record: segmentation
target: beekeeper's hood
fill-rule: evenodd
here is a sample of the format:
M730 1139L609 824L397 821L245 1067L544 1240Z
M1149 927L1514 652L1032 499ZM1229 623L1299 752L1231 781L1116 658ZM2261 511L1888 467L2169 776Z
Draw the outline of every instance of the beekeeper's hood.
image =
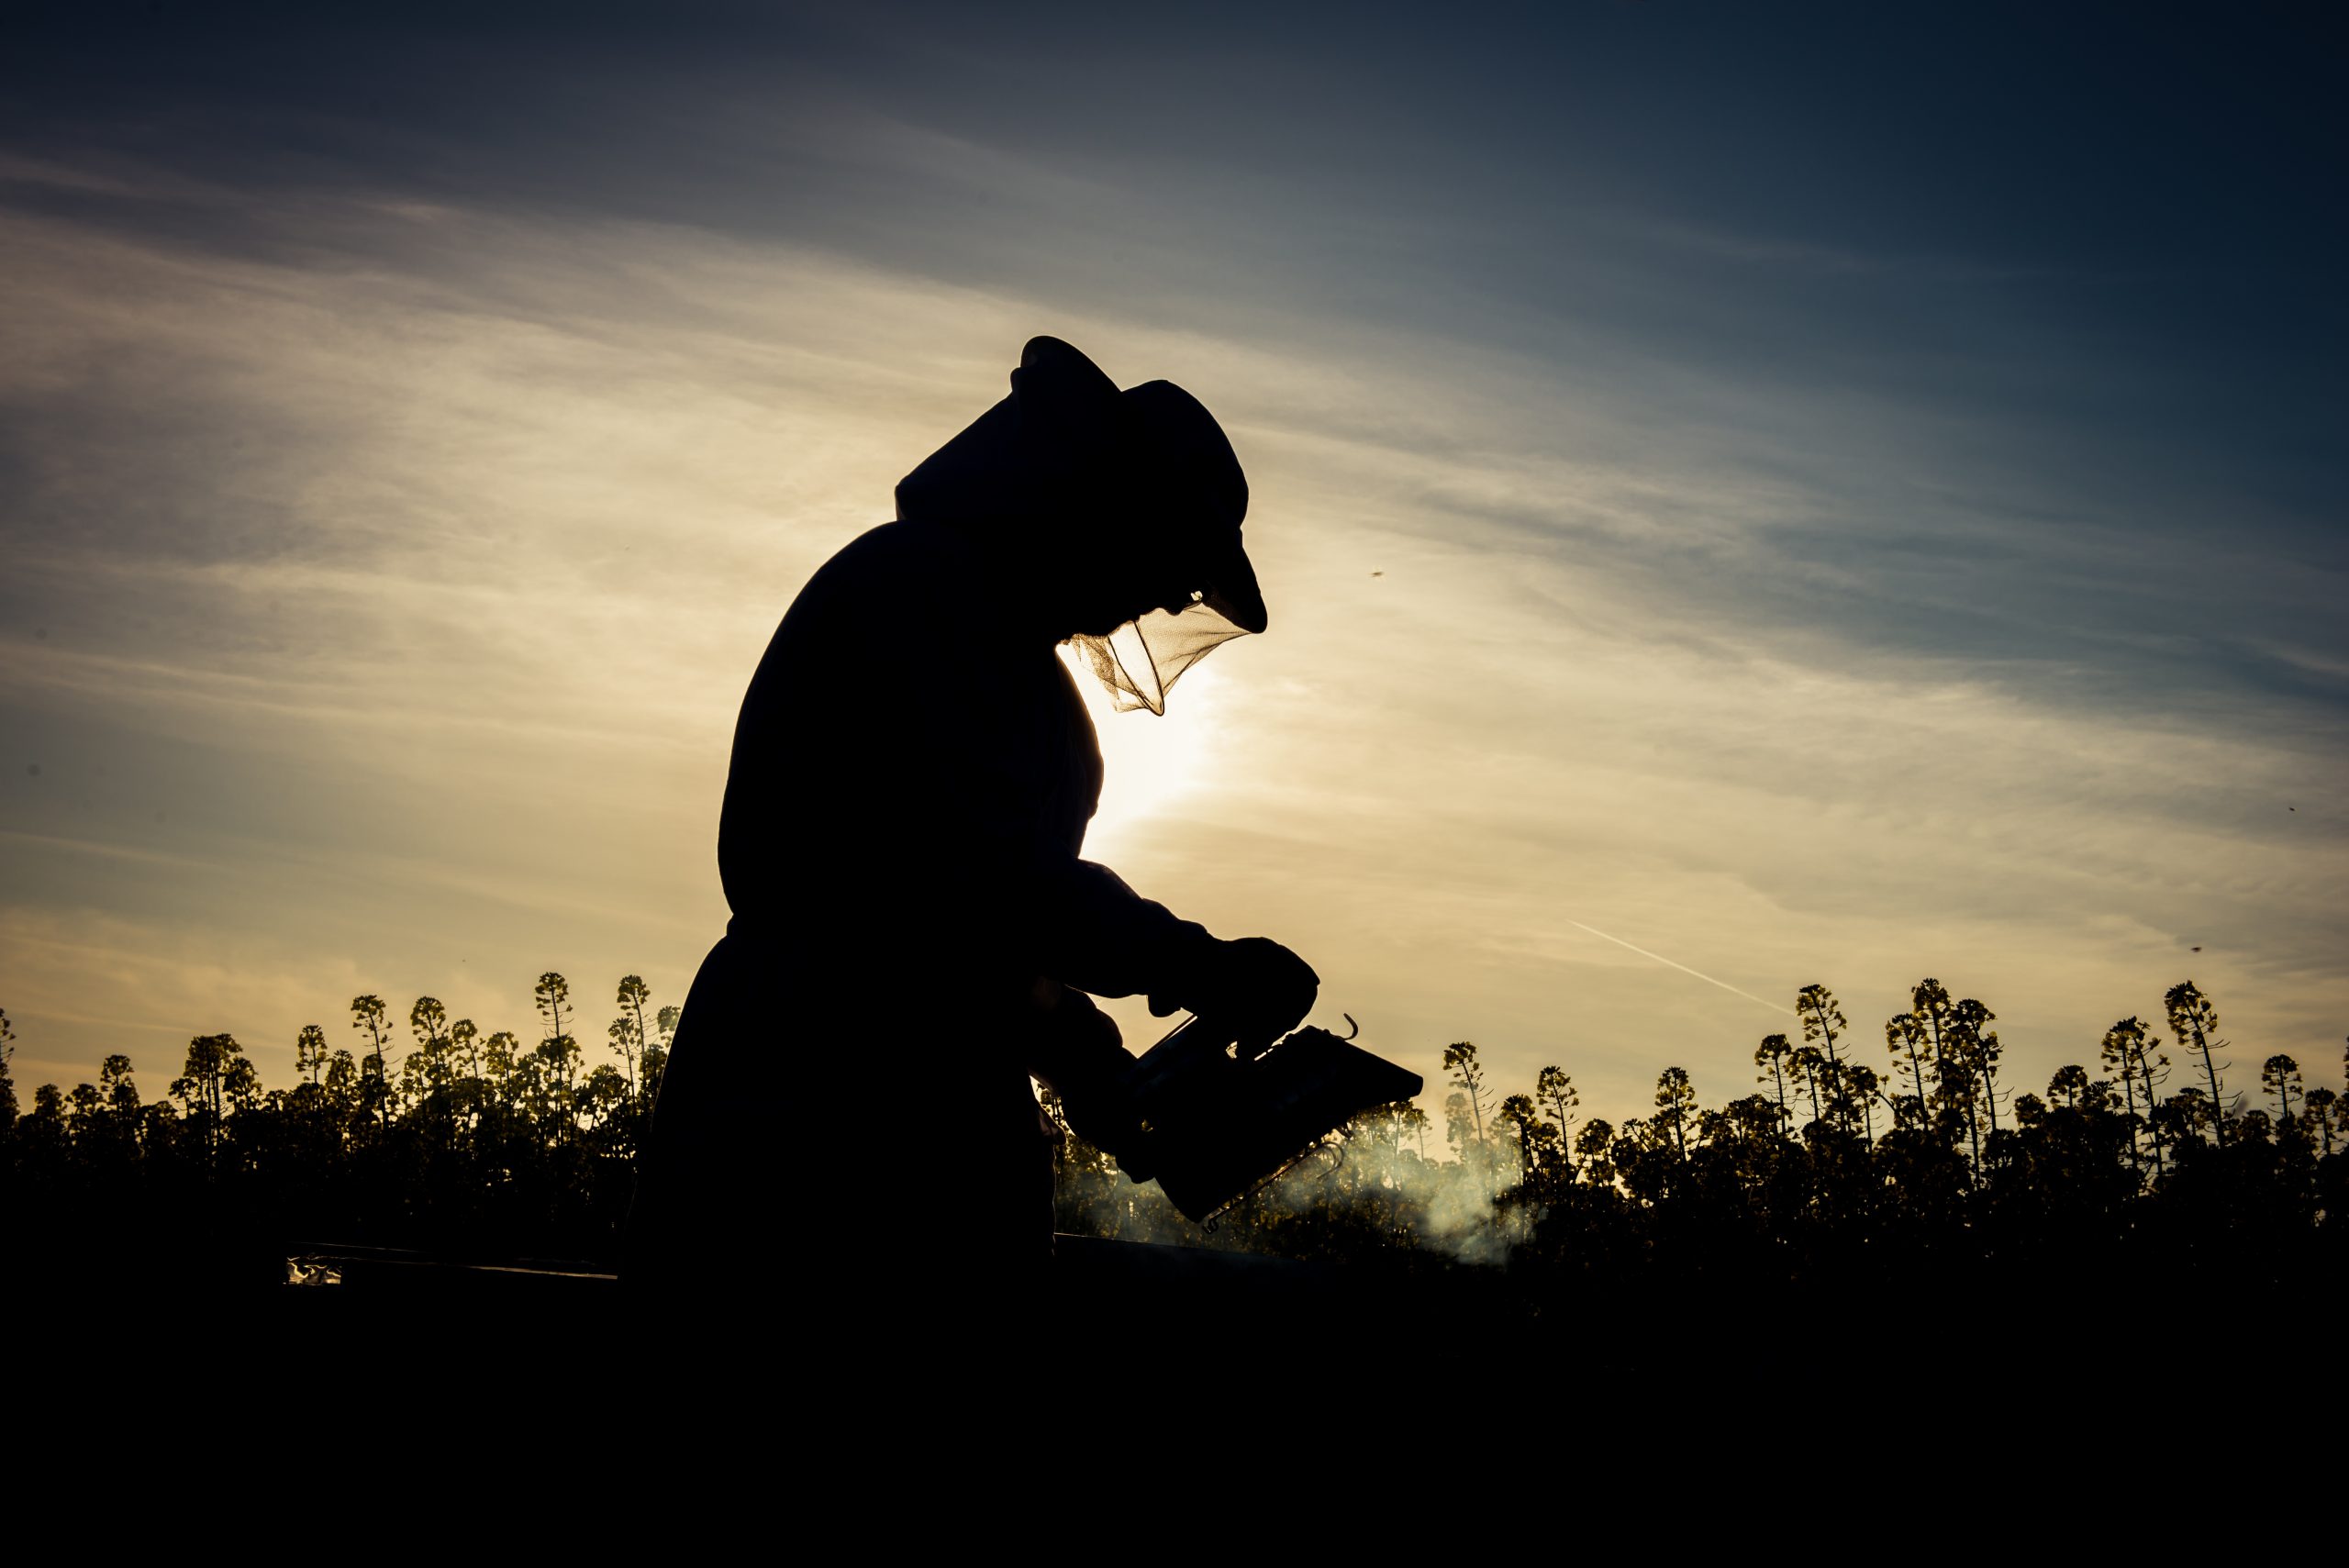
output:
M1108 632L1073 638L1121 709L1143 706L1163 714L1165 694L1182 672L1224 640L1266 628L1267 614L1241 533L1248 499L1246 481L1228 439L1212 416L1188 393L1166 381L1152 381L1121 392L1088 358L1061 339L1041 336L1027 342L1008 395L904 478L895 492L900 519L950 523L977 531L1047 529L1061 549L1095 550L1112 582L1189 580L1193 601L1180 610L1153 609Z

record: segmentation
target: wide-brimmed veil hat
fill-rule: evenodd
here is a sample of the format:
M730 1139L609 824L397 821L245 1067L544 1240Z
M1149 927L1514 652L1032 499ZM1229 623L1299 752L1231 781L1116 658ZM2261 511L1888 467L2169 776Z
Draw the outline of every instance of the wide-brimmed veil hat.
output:
M1227 436L1209 412L1186 390L1163 379L1121 390L1085 355L1056 337L1035 337L1025 345L1008 395L901 480L896 490L898 517L988 530L1084 520L1101 550L1187 574L1197 597L1186 609L1152 611L1108 633L1073 638L1121 709L1142 706L1163 713L1165 694L1182 672L1224 640L1266 629L1268 615L1241 535L1248 503L1247 482Z

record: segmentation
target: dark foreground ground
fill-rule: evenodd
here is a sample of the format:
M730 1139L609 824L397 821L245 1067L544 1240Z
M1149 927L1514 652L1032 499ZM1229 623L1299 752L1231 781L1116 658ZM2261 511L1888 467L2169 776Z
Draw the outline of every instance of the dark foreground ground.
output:
M862 1532L968 1528L965 1509L1049 1526L1075 1506L1124 1509L1120 1530L1164 1512L1203 1518L1270 1496L1301 1542L1341 1521L1356 1550L1391 1509L1424 1510L1490 1465L1529 1468L1595 1516L1662 1522L1665 1496L1771 1496L1775 1480L1828 1468L1865 1475L1886 1452L1937 1466L1955 1453L2018 1497L2110 1451L2159 1451L2186 1431L2298 1453L2287 1413L2338 1363L2338 1282L2274 1267L2154 1273L2107 1265L1859 1273L1799 1281L1645 1276L1529 1279L1497 1268L1335 1266L1186 1248L1063 1236L1048 1278L1024 1296L917 1265L889 1299L859 1292L820 1248L713 1261L711 1290L692 1301L648 1299L606 1269L561 1260L473 1257L247 1235L70 1253L15 1248L9 1392L20 1411L65 1411L44 1449L91 1464L129 1430L277 1479L331 1455L450 1455L544 1472L544 1495L630 1500L613 1518L729 1518L848 1507Z
M2154 1267L2111 1257L1845 1270L1802 1280L1633 1270L1574 1276L1437 1262L1419 1253L1391 1265L1312 1263L1249 1253L1061 1235L1049 1274L1024 1291L925 1267L918 1253L884 1299L863 1291L816 1246L712 1258L704 1288L686 1301L647 1298L605 1263L563 1259L466 1255L249 1234L169 1239L150 1234L116 1248L19 1244L11 1249L19 1318L52 1314L59 1322L184 1314L286 1342L416 1329L498 1340L522 1323L550 1346L679 1344L714 1354L787 1343L819 1357L829 1340L882 1355L1001 1342L1042 1353L1081 1340L1143 1347L1169 1362L1197 1356L1226 1371L1345 1358L1373 1369L1520 1361L1589 1387L1689 1383L1802 1367L1829 1385L1882 1373L1932 1385L1959 1375L1986 1388L2016 1388L2106 1365L2143 1377L2209 1337L2268 1344L2286 1360L2320 1351L2330 1360L2343 1282L2321 1256L2283 1260L2240 1255Z

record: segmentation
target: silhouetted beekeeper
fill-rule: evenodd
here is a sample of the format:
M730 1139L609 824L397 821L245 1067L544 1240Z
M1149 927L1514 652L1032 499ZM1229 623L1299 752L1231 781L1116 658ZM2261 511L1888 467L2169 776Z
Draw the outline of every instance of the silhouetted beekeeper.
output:
M1088 995L1148 995L1153 1010L1258 1019L1267 1039L1300 1021L1316 998L1318 977L1294 952L1266 939L1219 940L1079 855L1103 779L1096 733L1057 647L1073 639L1123 707L1162 706L1178 673L1222 640L1266 628L1267 614L1241 537L1248 487L1227 437L1197 399L1163 380L1122 390L1070 344L1044 336L1027 343L1007 396L899 482L896 518L848 543L802 589L766 650L740 711L719 834L718 864L733 919L694 980L663 1082L631 1227L631 1273L686 1291L751 1289L776 1265L808 1292L954 1290L1035 1272L1051 1255L1051 1146L1029 1083L1031 1073L1059 1089L1077 1127L1114 1151L1121 1129L1112 1084L1132 1059Z

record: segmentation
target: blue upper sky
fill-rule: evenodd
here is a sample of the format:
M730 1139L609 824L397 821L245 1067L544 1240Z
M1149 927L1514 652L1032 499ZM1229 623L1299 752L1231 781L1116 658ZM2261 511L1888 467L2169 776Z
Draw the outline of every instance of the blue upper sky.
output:
M1934 441L1980 495L2036 511L2038 528L2224 540L2333 574L2344 562L2343 228L2341 50L2312 8L1626 5L1324 8L847 6L405 6L321 25L315 7L241 7L237 22L74 5L11 40L6 129L20 150L118 154L257 188L348 190L673 222L812 243L878 264L1279 342L1332 317L1392 323L1601 368L1619 355L1873 407L1905 438ZM2003 656L2072 658L2093 637L2099 666L2119 661L2167 686L2248 682L2338 706L2338 684L2270 652L2270 639L2345 657L2330 594L2275 605L2254 585L2208 582L2175 596L2127 572L2099 591L2091 571L2030 586L2011 617L1973 594L1879 615L1872 634L1963 650L1996 622ZM11 185L6 200L231 248L334 250L334 232L260 233L238 213ZM1850 563L1848 530L1823 517L1784 542ZM1872 540L1897 573L1941 547L1895 534ZM1963 551L1998 557L2013 540L1969 536Z

